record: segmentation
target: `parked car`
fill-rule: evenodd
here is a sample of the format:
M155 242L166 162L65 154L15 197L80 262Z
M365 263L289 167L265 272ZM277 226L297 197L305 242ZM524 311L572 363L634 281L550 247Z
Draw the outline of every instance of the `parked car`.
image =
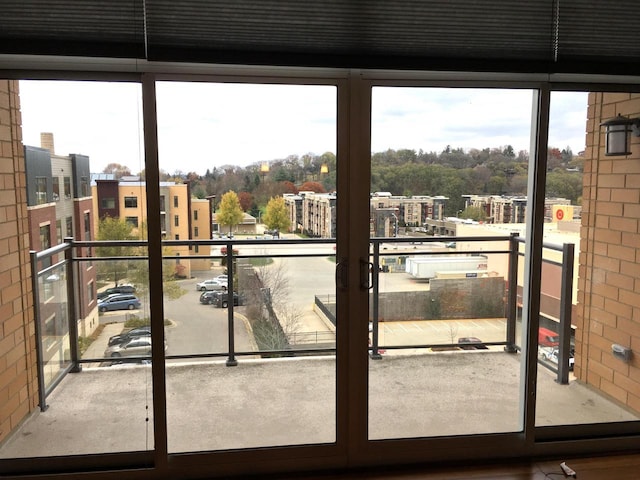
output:
M129 294L137 292L135 286L128 284L124 284L114 287L108 288L101 292L98 292L97 296L98 300L105 298L110 295L115 294Z
M481 342L483 341L476 337L459 337L458 340L459 347L464 350L473 350L480 349L482 350L489 348Z
M141 337L134 338L125 343L115 344L107 348L104 353L104 357L110 358L127 357L140 356L147 357L151 356L152 343L150 335ZM167 345L165 341L164 350L167 351Z
M212 296L217 293L219 292L217 291L210 290L206 290L201 293L199 300L201 304L206 304L211 305L212 303Z
M559 364L559 351L558 347L540 347L539 350L540 358L548 361L557 365ZM575 360L574 355L574 351L570 349L568 362L569 364L569 370L572 371L574 367Z
M216 291L218 292L213 292L210 303L215 307L220 308L228 308L228 292ZM233 298L234 306L244 305L245 301L244 295L240 295L236 292L233 292Z
M559 335L555 332L546 328L540 327L538 337L538 345L546 347L555 347L559 345Z
M108 341L108 346L113 346L111 345L126 343L134 338L150 336L151 334L151 326L145 326L132 329L127 332L122 333L117 335L111 336Z
M226 291L227 287L227 284L214 279L210 279L196 284L196 290L200 291L213 290L221 290Z
M227 284L228 284L228 275L226 274L222 274L215 277L214 276L214 280L216 280L222 283Z
M117 310L124 310L128 309L131 310L140 308L141 304L138 298L132 294L113 294L98 301L98 308L100 312L103 312Z

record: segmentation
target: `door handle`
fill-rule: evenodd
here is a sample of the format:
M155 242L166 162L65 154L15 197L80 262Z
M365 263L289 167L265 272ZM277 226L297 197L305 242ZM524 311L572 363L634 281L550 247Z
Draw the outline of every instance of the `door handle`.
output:
M373 263L366 261L362 259L360 261L360 287L364 290L369 290L373 288L373 284L371 281L370 272L374 271L373 270Z

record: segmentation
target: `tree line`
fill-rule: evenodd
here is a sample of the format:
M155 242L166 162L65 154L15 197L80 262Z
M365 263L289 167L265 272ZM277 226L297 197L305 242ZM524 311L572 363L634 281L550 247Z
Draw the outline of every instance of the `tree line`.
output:
M446 207L446 215L454 215L463 208L462 195L526 195L529 156L526 151L515 152L511 145L505 147L465 150L448 146L440 153L402 149L373 153L371 157L371 192L383 191L398 195L441 195L449 198ZM172 174L161 172L161 181L190 181L193 195L200 199L214 194L219 201L227 191L236 191L242 210L256 216L266 213L266 206L271 198L301 191L328 192L335 191L337 159L333 153L327 152L321 155L308 154L300 156L294 155L268 162L268 170L264 168L265 163L257 163L244 167L229 165L207 169L204 174L177 171ZM582 156L574 155L569 146L561 150L553 147L548 149L547 196L568 198L575 205L581 204L582 184ZM119 174L130 170L117 164L110 164L104 172Z

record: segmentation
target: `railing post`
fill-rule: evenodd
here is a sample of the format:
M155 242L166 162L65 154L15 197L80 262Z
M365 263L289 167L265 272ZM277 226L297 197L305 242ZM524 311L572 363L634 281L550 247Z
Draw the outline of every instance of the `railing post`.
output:
M560 321L557 382L561 384L568 384L569 370L570 345L572 310L572 300L575 253L575 244L564 243L563 246L562 269L562 275L560 301Z
M229 241L227 244L226 258L227 262L227 276L228 280L227 287L227 293L230 293L227 310L228 314L228 357L226 362L226 366L237 366L238 362L235 356L235 346L234 323L233 296L233 279L234 273L233 250L233 244Z
M506 330L506 345L504 348L505 352L514 353L517 351L516 344L516 330L517 308L517 289L519 248L518 239L518 233L512 231L509 243L510 247L509 260L508 287L507 321Z
M40 301L38 277L38 263L36 251L30 251L31 264L32 286L34 309L34 328L36 340L36 349L37 369L38 375L37 379L38 385L38 394L40 410L44 412L48 407L46 403L46 388L44 378L44 371L43 350L42 339L41 320Z
M373 298L372 325L372 340L370 358L374 360L378 360L382 359L382 355L378 352L378 328L379 306L379 261L380 243L376 241L373 245L374 247L374 256L372 264L372 294Z
M79 360L77 314L76 304L78 283L77 266L75 260L73 238L67 237L63 241L68 244L69 248L65 250L65 262L67 270L66 280L67 298L67 308L69 319L70 352L72 365L70 373L77 373L82 371L82 367Z

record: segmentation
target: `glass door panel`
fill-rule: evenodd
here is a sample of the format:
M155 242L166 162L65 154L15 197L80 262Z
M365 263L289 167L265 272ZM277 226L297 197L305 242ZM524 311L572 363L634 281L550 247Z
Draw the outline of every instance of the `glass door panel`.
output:
M538 365L536 426L595 424L610 422L640 421L640 387L637 363L625 355L633 349L638 330L634 312L637 308L638 232L640 190L635 180L638 176L638 137L633 134L633 119L639 117L638 94L619 92L552 92L551 100L550 143L546 185L548 206L544 227L547 244L543 252L541 305L538 341ZM607 122L613 119L629 121L616 126L622 131L622 154L607 155ZM585 126L578 136L571 136L574 123Z
M336 442L335 271L336 203L336 86L158 82L157 89L159 154L161 177L159 202L163 239L164 305L167 343L166 358L168 444L170 453L181 452L328 443Z
M81 81L19 81L19 88L27 191L18 195L27 198L29 246L43 256L36 263L37 290L35 339L28 337L24 351L37 368L40 413L20 423L20 418L29 410L15 407L36 389L36 382L20 385L28 376L17 375L2 403L3 421L10 418L14 434L0 447L0 458L51 457L153 450L153 400L149 348L130 349L124 338L149 315L149 304L144 294L148 280L147 248L138 232L146 217L146 212L132 206L125 198L142 198L134 182L123 186L124 178L144 170L141 140L141 88L139 84ZM97 241L129 241L141 240L135 245L102 247ZM49 248L59 250L53 254L41 253ZM79 247L72 242L90 242ZM62 250L65 243L69 244L69 251Z
M520 431L521 357L518 346L517 294L509 288L517 285L519 240L524 236L531 119L532 90L376 87L372 91L372 133L370 231L373 292L370 297L369 440L510 432Z

